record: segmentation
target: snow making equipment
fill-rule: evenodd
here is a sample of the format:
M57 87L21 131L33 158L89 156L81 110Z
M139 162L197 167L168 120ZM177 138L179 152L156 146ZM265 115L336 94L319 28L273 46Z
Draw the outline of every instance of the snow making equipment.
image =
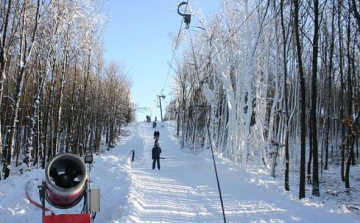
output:
M67 153L63 153L52 158L45 168L45 179L39 187L40 199L42 203L43 223L71 223L89 223L93 221L96 215L96 212L100 212L100 190L90 188L91 182L91 169L93 161L93 156L90 154L85 155L83 159L73 154ZM47 210L45 206L45 200L53 207L61 209L69 209L77 205L82 199L85 204L81 213L77 214L46 215L44 210Z

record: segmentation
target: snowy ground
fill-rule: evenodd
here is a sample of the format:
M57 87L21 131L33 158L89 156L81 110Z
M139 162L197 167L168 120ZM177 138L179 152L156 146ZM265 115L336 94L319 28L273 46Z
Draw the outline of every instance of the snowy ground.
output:
M162 157L167 158L161 160L161 170L152 170L151 150L153 143L153 129L151 123L135 123L123 129L130 134L122 137L120 143L110 151L105 151L96 157L91 174L92 182L92 188L99 188L101 192L101 210L97 215L94 222L100 223L149 222L224 222L221 203L211 154L209 150L195 153L185 149L181 150L177 140L174 136L174 127L168 123L160 123L157 128L160 132L160 145L162 149ZM283 187L283 178L271 178L264 169L255 169L245 172L223 159L216 157L217 168L226 220L226 222L280 222L360 222L360 216L348 210L346 206L331 196L312 197L309 190L306 198L299 201L297 181L293 180L290 192L284 192ZM5 180L0 181L0 223L41 223L42 215L41 209L30 203L26 196L26 190L32 199L39 203L38 186L44 178L44 170L36 169L26 172L20 176L12 176ZM55 214L70 213L80 213L83 206L81 202L72 209L57 209L47 205ZM135 161L131 162L131 150L135 150Z

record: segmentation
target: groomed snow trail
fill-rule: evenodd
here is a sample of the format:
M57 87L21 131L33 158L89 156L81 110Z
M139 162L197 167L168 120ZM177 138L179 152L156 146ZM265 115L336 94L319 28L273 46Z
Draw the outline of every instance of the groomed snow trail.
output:
M128 200L129 204L126 222L192 222L196 223L203 222L224 222L219 194L210 150L197 154L180 148L174 135L176 128L168 123L160 123L157 128L160 132L160 146L162 150L161 159L161 170L152 170L151 150L154 142L153 135L154 129L151 123L136 123L133 127L133 134L132 143L136 139L138 143L135 149L136 159L131 163L130 177L132 183L130 187ZM353 222L359 222L351 216L346 217L333 211L319 216L319 212L328 212L328 210L323 209L321 204L303 202L290 196L285 197L282 190L273 191L278 186L268 185L259 179L253 178L247 173L227 162L216 158L225 213L227 222L339 222L346 218Z
M159 142L162 149L161 157L167 158L160 160L162 170L152 169L151 150L154 144L153 133L155 129L148 123L143 123L138 126L138 131L144 143L142 148L136 148L136 154L138 154L138 162L132 163L132 176L133 186L131 193L132 212L130 212L129 219L134 222L222 222L221 208L217 191L215 174L209 171L198 171L199 167L194 159L192 154L187 154L179 148L179 146L171 137L171 126L160 124L157 128L160 132L160 138ZM214 216L214 212L219 214Z

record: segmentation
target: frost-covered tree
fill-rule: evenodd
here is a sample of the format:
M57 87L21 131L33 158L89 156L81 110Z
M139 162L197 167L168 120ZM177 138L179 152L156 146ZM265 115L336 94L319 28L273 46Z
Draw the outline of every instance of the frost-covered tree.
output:
M285 168L285 189L290 190L289 173L292 165L296 170L300 166L299 198L305 197L306 171L308 182L313 185L313 195L319 195L319 171L327 168L329 161L336 156L341 156L342 178L348 188L348 168L355 163L354 154L349 137L351 131L350 126L357 114L358 104L356 98L358 94L354 87L358 79L358 60L356 56L358 52L359 31L349 24L358 24L358 3L351 0L341 2L321 1L308 2L304 1L230 1L222 0L222 9L207 18L200 14L201 10L192 10L199 26L189 27L194 31L182 32L183 59L178 62L177 78L186 73L186 79L182 79L181 86L185 93L175 92L179 103L178 114L184 114L178 123L183 127L179 129L185 146L197 149L196 142L204 142L204 148L208 148L207 136L199 134L205 127L198 124L210 117L210 134L215 144L215 151L239 164L245 169L248 164L264 165L272 176L276 177ZM199 102L210 107L208 113L200 111L193 106ZM181 104L182 95L187 95L191 102ZM180 89L180 81L175 88ZM334 150L341 142L341 146Z
M107 16L102 14L98 7L101 1L7 1L0 13L0 18L7 25L1 26L1 71L2 75L1 84L1 92L4 96L1 105L2 111L1 116L2 126L0 126L3 146L1 152L6 179L9 175L11 167L17 166L23 156L32 156L33 164L39 165L41 160L44 169L45 162L58 153L66 151L81 155L85 148L99 152L100 141L103 133L113 125L112 140L115 140L121 125L133 120L133 110L130 92L130 82L126 76L123 68L118 70L119 74L104 75L104 62L102 56L103 51L100 39L106 24ZM106 106L113 103L103 101L109 93L116 93L113 98L116 106L112 114L114 123L108 120ZM116 91L106 90L110 82ZM15 164L12 160L16 156Z
M17 67L13 77L15 81L15 87L13 93L8 97L11 97L13 102L12 107L13 105L10 122L10 130L8 138L6 156L6 166L4 173L4 178L9 177L10 171L10 165L12 161L12 157L14 149L15 143L15 133L19 130L17 125L18 121L21 97L23 93L24 89L25 81L27 80L28 76L26 69L33 55L32 54L36 43L36 39L38 34L38 27L40 22L40 15L43 4L40 0L33 6L30 1L14 2L19 4L10 5L11 1L9 3L9 7L19 7L19 13L14 15L14 22L19 24L19 29L16 33L20 36L15 44L19 44L16 50L16 54Z

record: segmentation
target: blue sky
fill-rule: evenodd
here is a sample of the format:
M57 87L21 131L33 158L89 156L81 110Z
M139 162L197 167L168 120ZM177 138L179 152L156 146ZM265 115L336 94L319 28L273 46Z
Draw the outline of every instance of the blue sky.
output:
M108 9L112 10L112 19L108 26L105 34L103 40L105 44L105 61L118 61L124 64L129 72L128 75L132 82L132 86L131 90L134 102L139 107L146 107L150 109L146 112L142 112L138 111L136 115L137 121L145 120L145 116L152 111L152 116L157 116L160 120L160 110L157 106L156 100L158 95L162 93L167 96L162 104L163 108L170 102L171 96L169 95L171 79L175 75L171 69L169 73L169 64L173 55L172 46L172 42L170 38L170 33L177 33L182 22L182 18L177 12L178 4L182 1L176 0L159 0L155 1L137 0L126 1L120 0L109 0L107 5ZM212 13L214 9L219 8L220 0L204 0L190 1L188 7L198 5L205 11ZM196 19L192 18L191 25L196 25ZM185 10L185 4L179 8ZM182 53L179 50L175 53Z

